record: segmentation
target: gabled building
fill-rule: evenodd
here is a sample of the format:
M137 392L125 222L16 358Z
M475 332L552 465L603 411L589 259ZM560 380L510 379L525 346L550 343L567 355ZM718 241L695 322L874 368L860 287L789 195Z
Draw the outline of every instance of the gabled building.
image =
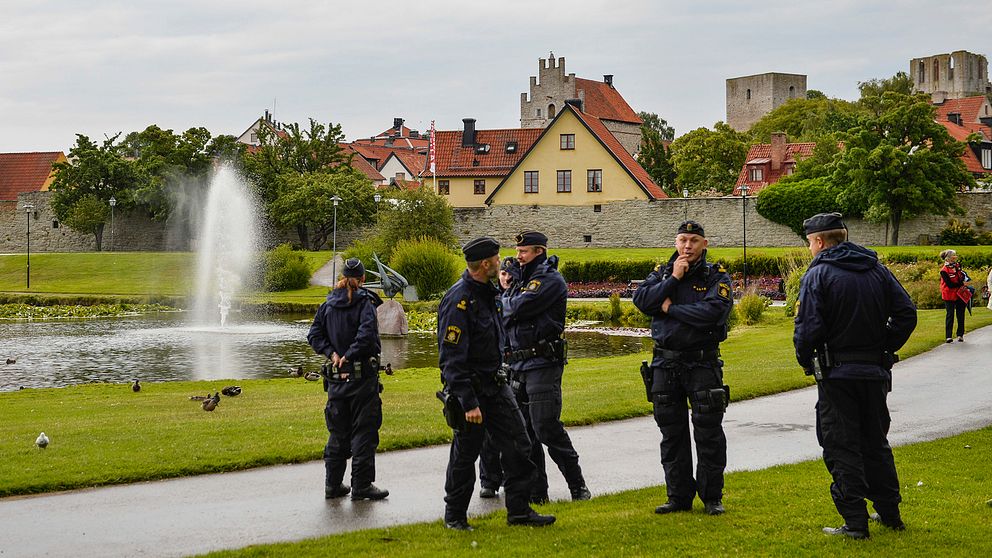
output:
M605 203L626 200L652 200L668 197L629 153L601 119L584 112L581 100L569 100L525 153L485 200L488 205L553 205L594 206Z
M55 177L52 168L53 164L66 162L66 156L60 150L51 152L0 153L0 202L11 202L16 203L19 194L43 191L48 191Z
M344 155L352 155L351 164L352 168L363 174L377 187L386 186L388 182L382 173L381 173L369 162L359 154L352 144L338 144L341 148Z
M772 134L771 144L756 144L751 146L741 170L733 194L736 196L741 194L741 186L748 185L748 195L756 195L763 188L778 181L782 177L793 173L798 162L812 155L813 150L816 146L816 142L787 143L785 134L780 132Z
M992 104L984 94L957 99L948 99L936 104L936 121L943 126L954 139L967 143L968 147L962 157L968 170L977 178L992 178Z
M599 119L631 155L637 154L641 139L640 126L643 122L614 86L614 76L609 74L603 76L603 81L576 78L574 73L565 74L565 57L559 57L556 62L553 52L547 60L539 59L539 76L530 76L529 93L521 93L520 108L520 123L522 128L542 128L547 126L565 106L567 100L580 99L585 113Z
M930 94L937 101L948 99L960 99L979 95L992 94L992 84L989 80L987 60L985 56L961 50L945 54L939 54L910 60L910 74L914 91Z
M385 177L407 180L415 178L425 166L427 157L426 148L420 148L414 149L398 147L392 147L354 142L348 145L362 158L363 158Z
M404 125L404 119L396 117L392 127L374 136L367 138L356 139L353 143L358 144L411 149L415 150L420 149L426 149L429 143L428 134L421 134L419 131L410 129Z
M267 110L265 110L263 116L258 119L241 134L237 137L237 142L248 146L249 151L260 146L259 129L264 126L278 137L286 137L287 134L280 123L274 120L272 114Z

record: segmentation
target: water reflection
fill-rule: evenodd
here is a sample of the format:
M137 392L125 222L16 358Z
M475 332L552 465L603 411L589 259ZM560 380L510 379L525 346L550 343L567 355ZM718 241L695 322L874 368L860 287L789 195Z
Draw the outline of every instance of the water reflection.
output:
M20 322L0 322L0 358L16 357L16 364L0 366L0 391L16 390L20 387L54 387L93 382L127 382L137 377L145 381L284 377L289 368L302 363L308 369L318 368L324 359L313 353L305 339L310 322L310 316L285 316L245 322L224 328L192 325L186 313L161 313L127 318ZM431 334L412 334L404 338L383 338L383 362L390 362L395 369L437 366L436 338ZM583 333L567 333L571 358L625 354L647 350L650 346L650 339Z

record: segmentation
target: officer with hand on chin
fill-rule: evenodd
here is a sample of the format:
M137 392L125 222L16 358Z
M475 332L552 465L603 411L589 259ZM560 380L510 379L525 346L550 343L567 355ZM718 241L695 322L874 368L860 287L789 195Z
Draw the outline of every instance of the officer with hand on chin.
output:
M446 392L458 402L459 410L463 411L465 425L454 430L445 484L445 527L458 530L473 530L467 521L467 511L475 484L475 463L479 456L484 437L488 434L494 448L499 454L505 477L505 501L508 525L546 526L555 522L555 516L538 514L529 506L528 497L535 466L529 459L530 445L522 416L513 395L501 374L503 338L498 292L492 281L497 275L500 265L498 242L488 236L469 241L463 248L468 268L443 297L438 310L439 363ZM450 414L451 405L445 404Z
M659 514L690 511L697 491L708 515L719 515L725 512L722 502L727 447L722 422L729 399L729 388L723 384L723 363L720 359L719 344L727 337L727 319L733 307L730 277L722 266L707 263L705 255L708 244L703 227L694 221L685 221L678 229L675 244L676 250L665 267L658 266L637 289L632 301L644 313L652 317L651 331L655 344L654 357L649 368L645 365L641 372L653 403L655 420L662 434L660 449L666 484L668 501L654 509ZM687 400L691 403L691 417L696 445L697 465L695 479L692 472L692 458Z

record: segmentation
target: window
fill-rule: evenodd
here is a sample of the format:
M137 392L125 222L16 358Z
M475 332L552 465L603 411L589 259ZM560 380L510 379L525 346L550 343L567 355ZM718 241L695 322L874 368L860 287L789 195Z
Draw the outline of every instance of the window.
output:
M954 69L955 69L953 56L949 58L948 67L948 80L953 80L954 76Z
M258 143L258 137L257 133L253 132L252 132L250 136L250 142L254 144L257 143Z
M560 149L565 150L575 150L575 134L560 134Z
M939 72L939 60L934 59L933 64L933 81L935 84L940 81Z
M562 193L567 193L571 192L571 170L558 170L557 173L557 192Z
M52 223L52 229L58 229L60 226L59 221L57 220L53 220Z
M751 168L749 174L749 180L752 182L758 182L763 180L763 170L760 168Z
M599 213L602 212L602 205L600 204L594 204L593 209L595 213Z
M539 171L524 171L524 193L539 193Z
M587 186L588 192L602 192L602 169L592 169L587 171Z
M438 180L438 193L441 195L450 195L450 185L449 180Z
M483 179L475 179L474 182L474 194L486 194L486 181Z
M925 64L923 61L919 61L918 66L918 83L923 84L925 80Z
M982 165L984 169L992 169L992 148L982 148Z
M794 166L792 165L790 165L785 168L785 174L788 175L792 175L794 172Z
M537 109L536 110L536 117L540 118L542 116L540 107Z
M547 108L547 115L549 119L554 117L556 113L556 108L554 104L549 104Z
M790 86L789 89L789 98L791 99L795 98L795 88L794 86Z
M512 154L516 152L518 146L518 142L514 141L508 141L505 146L505 152L508 154Z
M583 235L583 241L587 243L591 243L592 241L592 235Z
M751 90L749 87L746 91L746 100L750 100L751 98Z

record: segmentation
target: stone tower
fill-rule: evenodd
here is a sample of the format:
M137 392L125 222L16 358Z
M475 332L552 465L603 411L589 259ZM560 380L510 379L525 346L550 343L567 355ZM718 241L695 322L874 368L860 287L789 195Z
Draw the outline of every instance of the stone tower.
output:
M559 57L556 61L552 52L548 59L539 59L539 67L538 76L530 76L529 97L527 93L521 93L521 111L520 122L522 128L544 128L563 106L565 100L576 98L575 73L565 75L565 57Z
M961 50L946 54L939 54L910 60L910 71L914 92L921 92L929 94L938 102L945 100L992 94L992 85L989 81L987 58L982 55Z
M726 104L727 124L737 131L746 131L762 117L792 98L805 98L807 89L807 76L800 74L774 73L764 73L755 75L726 79Z

